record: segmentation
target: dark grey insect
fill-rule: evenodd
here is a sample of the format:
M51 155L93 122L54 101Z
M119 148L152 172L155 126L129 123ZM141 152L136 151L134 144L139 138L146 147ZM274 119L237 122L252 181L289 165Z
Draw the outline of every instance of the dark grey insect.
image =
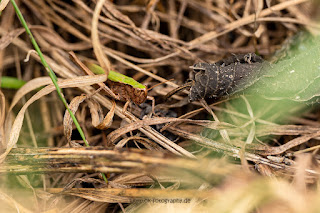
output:
M259 56L253 53L249 53L247 54L235 55L229 58L217 62L212 64L204 63L198 63L191 67L193 70L191 77L192 86L191 87L189 97L190 101L195 101L200 99L213 98L217 98L231 95L244 89L248 87L254 83L261 75L261 70L264 60Z
M233 56L223 60L217 62L212 64L206 63L198 63L190 67L194 70L190 74L190 79L188 83L181 87L182 88L190 87L189 99L192 103L192 101L196 101L202 99L227 97L235 93L245 89L255 83L263 73L263 66L270 63L266 62L259 56L254 53L249 53L247 54L233 55ZM181 89L177 89L167 94L167 97L169 97Z

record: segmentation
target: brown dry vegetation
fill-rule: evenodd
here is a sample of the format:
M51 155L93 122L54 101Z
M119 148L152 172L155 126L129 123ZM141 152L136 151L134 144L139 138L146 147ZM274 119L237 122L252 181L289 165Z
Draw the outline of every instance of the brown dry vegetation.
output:
M231 97L244 103L245 111L238 109L229 99L214 103L210 102L215 119L210 121L210 115L197 101L180 107L188 93L178 93L168 101L162 100L165 95L188 79L189 67L199 61L214 62L224 58L231 54L255 52L268 60L290 38L303 29L315 35L320 26L316 24L317 3L306 0L223 0L211 1L189 0L165 1L153 0L89 1L29 0L18 3L24 16L48 62L58 77L63 92L79 122L91 147L85 147L72 122L65 111L37 54L31 51L33 48L10 3L2 12L0 20L0 76L14 76L29 82L22 90L0 90L1 191L0 195L3 211L37 212L131 212L135 211L180 212L317 212L320 192L318 188L319 162L319 112L315 105L310 105L297 115L292 115L284 121L265 119L264 113L278 103L271 102L253 114L251 107L252 99L243 97ZM94 87L106 80L106 76L85 76L84 72L69 59L68 51L74 51L81 61L91 61L131 77L149 87L164 82L150 91L148 95L156 98L157 116L152 116L143 108L131 103L127 113L123 111L124 103L112 99ZM187 203L162 203L173 202L175 198L180 198ZM101 177L101 172L108 176L108 184ZM272 108L271 115L276 117L279 112ZM29 53L31 58L24 61ZM245 146L246 141L252 143Z

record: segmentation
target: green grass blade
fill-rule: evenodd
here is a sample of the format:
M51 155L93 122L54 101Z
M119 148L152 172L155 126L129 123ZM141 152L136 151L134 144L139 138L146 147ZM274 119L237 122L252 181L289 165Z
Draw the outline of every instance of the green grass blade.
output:
M55 74L50 67L46 61L39 47L26 23L24 18L15 1L14 0L10 0L20 21L25 29L27 34L29 35L31 42L32 43L40 58L42 63L49 75L52 80L52 81L55 86L59 97L62 101L69 113L75 124L78 131L86 145L86 146L90 146L89 145L81 128L77 120L72 112L68 106L68 104L62 93L60 88L57 83L57 78Z
M1 82L0 86L1 88L10 89L18 89L22 87L26 82L22 80L18 79L14 77L4 76L1 77Z
M81 128L79 123L70 109L67 102L62 93L61 89L58 84L57 82L57 78L55 74L52 70L51 68L46 61L40 49L31 32L27 25L27 24L24 18L15 1L14 0L10 0L20 21L28 34L32 43L40 58L42 63L49 75L52 81L56 88L59 97L62 101L69 113L78 131L86 146L88 147L90 146L85 137L84 133ZM106 174L101 173L102 176L105 182L108 183L108 181L105 175Z

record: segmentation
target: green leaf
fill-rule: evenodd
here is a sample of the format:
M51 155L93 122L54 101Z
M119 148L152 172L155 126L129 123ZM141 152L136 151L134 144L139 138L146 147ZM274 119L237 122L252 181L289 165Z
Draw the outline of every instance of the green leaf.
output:
M312 99L315 97L320 96L320 38L304 34L295 38L286 49L282 50L285 56L280 59L275 63L265 67L265 73L253 87L249 91L261 94L270 99L287 99L297 101L307 101Z

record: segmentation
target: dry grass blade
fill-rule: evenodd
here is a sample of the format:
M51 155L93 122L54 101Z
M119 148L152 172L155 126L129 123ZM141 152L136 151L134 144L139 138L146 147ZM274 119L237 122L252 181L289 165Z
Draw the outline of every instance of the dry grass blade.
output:
M26 110L30 104L44 96L54 91L55 91L55 89L54 85L50 85L42 89L29 99L21 109L18 114L12 126L11 131L12 132L8 133L10 135L8 140L5 145L4 153L0 155L0 163L1 161L2 163L6 156L17 142L20 134L20 132L24 118L24 115ZM58 82L60 88L81 87L94 84L105 81L107 77L104 75L97 75L93 76L85 76L79 77L72 79L62 80Z
M268 148L265 152L264 155L277 155L281 154L294 147L302 144L305 143L313 138L318 137L319 137L320 133L320 131L318 131L318 132L306 135L301 136L296 138L292 140L287 142L287 143L277 147Z
M71 51L70 53L69 51L69 55L72 61L78 65L83 71L89 75L95 75L88 67L81 62L75 54L75 53ZM119 100L119 97L112 92L112 90L111 90L103 83L99 83L98 85L102 88L112 97L117 100ZM108 73L105 74L108 76ZM109 70L108 71L109 73Z
M170 176L170 173L181 173L176 178L184 179L190 176L194 176L195 180L198 175L203 176L207 181L211 181L210 174L220 175L232 172L232 166L225 165L225 161L217 159L215 160L203 159L199 161L180 157L167 153L135 149L125 150L121 149L117 150L106 149L101 147L90 147L82 148L36 148L30 149L18 148L14 148L7 158L6 165L0 168L0 173L9 172L13 174L46 173L55 173L92 172L125 172L149 175L161 176L163 171ZM26 162L24 166L18 165L22 162ZM19 160L17 160L16 156L19 156ZM155 170L155 167L160 168ZM198 171L195 173L192 171ZM65 163L67 160L68 164Z
M173 122L193 122L192 120L175 118L168 118L164 117L162 118L146 118L142 120L136 121L119 128L108 135L107 139L110 143L114 143L116 139L120 137L122 135L131 131L133 131L142 127L147 126L153 125L166 123Z
M9 1L10 0L4 0L0 2L0 11L3 11L7 5Z
M4 144L5 139L4 136L5 136L4 133L4 129L5 113L5 97L1 90L0 91L0 145L3 146Z
M10 111L13 109L21 98L30 92L40 87L48 85L52 83L51 79L48 77L41 77L30 80L29 82L28 82L17 91L11 103L9 110Z
M63 123L64 130L64 134L66 137L69 144L71 143L71 138L72 132L73 126L72 128L73 121L70 115L66 109L64 116ZM75 113L78 109L80 104L87 99L87 96L83 95L79 96L78 96L74 98L73 98L69 104L69 107L71 111L75 114Z
M153 198L159 198L172 199L184 197L185 199L190 198L197 198L202 199L206 198L215 197L215 193L212 191L187 190L172 190L150 189L70 189L65 190L57 188L51 188L47 191L54 193L77 196L85 198L89 200L100 202L117 203L119 202L124 203L129 203L145 199L146 198L152 199Z
M116 103L113 99L112 102L112 107L109 111L104 118L103 118L101 106L96 102L94 101L88 100L88 104L92 118L92 123L94 127L98 129L105 130L109 128L111 126L113 119L115 111Z
M176 128L170 127L170 131L174 132L182 137L190 139L206 147L233 157L239 158L240 160L241 156L241 148L239 148L232 146L228 144L221 143L207 138L184 131L181 130ZM271 155L275 153L269 152L268 153L269 148L271 150L277 150L277 148L274 148L264 147L266 150L261 151L253 149L254 150L249 150L252 152L247 152L247 151L243 154L246 160L256 162L254 163L261 164L265 164L277 169L281 169L289 171L293 171L293 167L287 166L289 165L293 163L294 162L290 162L290 160L286 161L285 158L278 158L282 160L278 160L277 158L268 157L266 158L257 154L267 155ZM319 172L313 171L310 172L313 173L317 173ZM303 143L306 140L302 140ZM301 142L301 140L298 141Z
M106 51L105 53L111 57L118 60L124 64L128 66L133 68L134 69L155 79L168 85L175 86L173 87L178 87L178 85L170 81L167 81L167 79L165 79L154 74L132 63L118 56L111 52Z
M94 11L92 21L91 35L93 47L94 52L97 59L102 68L107 72L106 75L108 75L108 73L111 68L110 62L109 61L106 57L103 52L101 43L100 42L98 31L98 24L100 13L104 4L105 4L106 0L99 0Z
M317 126L311 126L303 125L305 126L293 125L266 125L256 131L258 136L271 135L301 135L314 133L320 130L319 129Z
M244 18L238 20L224 26L223 30L220 30L220 32L213 31L205 34L189 42L189 49L197 47L199 45L215 38L242 26L252 23L256 20L256 14L252 14L252 15L244 17ZM291 6L300 4L308 1L310 0L291 0L289 1L283 2L281 3L266 9L260 12L260 16L258 17L263 17L273 13L276 11L279 11Z
M12 41L13 40L23 33L24 31L25 33L25 29L23 28L19 28L21 29L17 29L12 31L1 37L0 42L0 50L2 50L6 48Z
M100 105L95 101L93 100L87 99L90 98L85 95L81 95L74 98L72 100L69 105L70 109L74 113L78 110L79 106L83 101L87 100L91 115L92 120L92 124L95 128L99 129L104 130L108 129L111 126L115 110L116 105L115 101L112 101L113 105L112 107L105 117L103 117L103 112ZM72 128L73 129L72 125L73 121L70 116L70 114L66 110L64 117L63 125L64 127L64 134L67 138L69 145L71 141Z
M162 146L169 150L169 151L178 155L183 155L187 156L191 158L195 158L195 156L189 152L173 142L149 126L147 126L139 128L140 131L148 137L160 144ZM115 114L122 118L123 119L127 122L130 123L130 122L138 120L134 115L128 112L124 116L122 108L118 106L116 106L115 110ZM112 102L99 94L97 94L97 95L92 98L94 98L103 106L104 106L109 109L113 108L112 107ZM88 93L89 93L89 90L85 89L82 90Z
M32 213L33 211L26 208L18 202L13 198L8 195L4 192L0 191L0 200L1 200L9 205L12 209L8 210L10 209L2 209L5 211L14 211L12 210L19 212Z
M156 150L161 151L163 150L159 145L155 145L152 141L146 138L137 136L133 136L131 137L125 138L119 141L115 146L115 148L123 148L130 140L134 140L136 142L134 143L139 143L143 145L146 149L152 150Z

